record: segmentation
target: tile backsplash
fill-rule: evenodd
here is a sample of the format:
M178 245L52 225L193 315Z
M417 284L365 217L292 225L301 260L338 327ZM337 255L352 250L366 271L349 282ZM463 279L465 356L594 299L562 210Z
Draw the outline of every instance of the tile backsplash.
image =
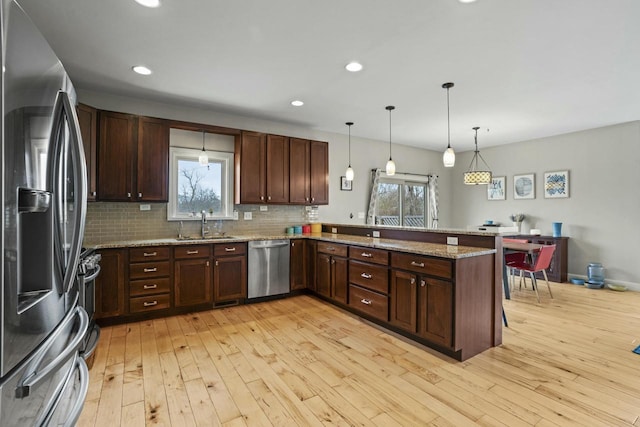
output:
M97 202L88 204L85 232L85 242L96 244L116 241L169 238L178 236L179 221L167 221L167 203L150 203L151 210L145 211L140 211L140 204L124 202L120 203ZM267 211L261 211L259 205L235 205L234 207L238 212L239 221L231 220L219 221L220 231L229 235L238 234L263 234L284 233L286 227L308 223L308 212L304 206L269 205ZM184 221L183 235L198 235L200 231L200 220ZM213 233L217 221L209 220L208 225ZM244 212L252 212L252 220L244 220Z

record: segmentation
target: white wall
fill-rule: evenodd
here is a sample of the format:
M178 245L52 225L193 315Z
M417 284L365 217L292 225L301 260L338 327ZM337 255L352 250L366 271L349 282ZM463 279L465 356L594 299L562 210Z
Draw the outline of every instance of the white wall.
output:
M541 229L543 234L551 235L551 222L563 222L562 235L570 237L568 270L570 274L586 276L588 262L601 262L606 270L606 277L614 282L625 283L640 291L640 266L637 249L640 243L640 226L637 219L640 215L640 121L485 149L482 148L482 140L491 137L480 134L479 149L495 176L507 176L506 201L487 201L486 186L465 186L462 182L462 175L471 161L472 151L459 155L454 169L452 211L453 227L465 227L469 224L481 224L488 219L511 225L508 214L521 212L527 215L522 230L527 233L531 227ZM570 197L565 199L545 199L542 186L544 172L570 170ZM535 172L536 196L534 200L513 200L513 175Z

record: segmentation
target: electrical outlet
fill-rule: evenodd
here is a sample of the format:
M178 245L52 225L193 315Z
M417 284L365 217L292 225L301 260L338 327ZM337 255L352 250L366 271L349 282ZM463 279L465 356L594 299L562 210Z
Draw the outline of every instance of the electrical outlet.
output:
M458 237L449 237L448 235L447 240L447 244L450 245L458 245Z
M358 212L358 219L364 219L365 217L365 213L363 212Z
M233 220L236 220L236 222L239 218L238 212L239 211L235 210L233 212Z
M260 209L258 209L262 212L268 211L268 206L264 205L260 205Z
M378 231L372 231L372 237L375 238L380 238L380 232Z
M333 234L337 234L337 228L333 227L331 229L331 233Z
M244 212L244 220L252 220L252 212L250 211L246 212Z
M150 211L151 209L151 208L150 204L141 204L140 207L140 211Z

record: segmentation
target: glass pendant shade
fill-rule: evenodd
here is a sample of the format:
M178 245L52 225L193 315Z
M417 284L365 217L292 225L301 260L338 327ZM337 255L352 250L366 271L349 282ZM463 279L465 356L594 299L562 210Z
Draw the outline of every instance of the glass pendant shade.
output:
M345 173L345 177L347 181L353 181L354 177L354 171L350 164L351 142L351 137L350 132L351 126L355 123L351 122L348 122L344 123L348 126L349 132L349 136L348 143L349 141L348 150L348 168L347 168Z
M203 130L202 149L201 153L199 156L198 161L199 159L199 164L203 166L208 166L208 156L205 150L205 133Z
M354 172L353 168L349 165L345 173L345 176L346 180L351 181L353 181L354 177Z
M450 119L449 96L449 88L454 87L454 83L450 82L442 84L442 88L445 88L447 91L447 124L448 146L443 155L443 164L445 168L454 167L455 163L455 151L451 148L450 137Z
M443 161L444 167L454 167L455 163L455 154L454 150L450 147L445 150L445 151L443 155Z
M464 184L469 185L479 185L490 184L492 180L492 173L489 169L489 167L480 154L477 142L477 132L480 127L474 127L475 135L475 151L467 172L465 172L463 176ZM480 170L478 167L478 159L482 160L487 170Z
M390 158L386 164L386 174L389 176L395 175L396 171L396 166L394 161Z

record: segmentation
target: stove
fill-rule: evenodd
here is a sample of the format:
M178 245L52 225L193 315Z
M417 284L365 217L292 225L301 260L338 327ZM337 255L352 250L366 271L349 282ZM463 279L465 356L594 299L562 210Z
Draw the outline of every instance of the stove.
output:
M100 328L96 323L94 318L95 308L95 282L100 272L100 267L101 255L97 253L92 249L83 249L80 256L77 275L79 288L79 305L83 307L89 316L90 322L88 330L80 349L80 354L86 361L89 368L93 364L94 354L100 335Z

